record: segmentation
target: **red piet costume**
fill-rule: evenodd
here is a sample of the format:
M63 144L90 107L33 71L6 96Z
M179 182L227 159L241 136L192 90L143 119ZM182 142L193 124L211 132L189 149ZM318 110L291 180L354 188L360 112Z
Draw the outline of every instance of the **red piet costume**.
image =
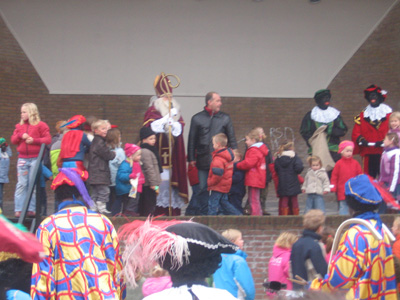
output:
M64 134L61 144L61 148L60 153L58 159L58 163L59 167L70 167L77 168L83 171L86 170L83 164L84 154L89 151L90 143L86 135L81 129L81 125L86 122L86 118L82 115L76 115L71 117L65 125L70 130ZM65 165L63 164L69 162Z
M171 104L171 110L164 111L160 110L160 106L169 101L175 101L171 98L172 94L172 88L177 87L171 85L167 75L163 73L155 78L154 87L158 97L145 113L143 126L152 128L157 137L155 145L159 151L162 166L164 170L168 170L170 164L169 159L171 158L172 173L171 178L171 185L178 190L178 194L187 204L188 198L187 175L186 167L185 152L183 133L184 122L182 117L178 116L173 119L177 114L177 108ZM160 193L157 202L157 206L166 208L165 198L160 204L160 199L163 195L163 184L160 184ZM171 126L172 132L172 153L170 153L168 126ZM180 214L180 209L182 205L177 204L173 199L172 208ZM174 113L171 112L175 109Z
M364 173L369 175L374 178L379 174L380 158L383 151L382 145L383 140L389 129L389 118L393 110L387 105L383 103L386 98L387 92L374 85L371 85L364 91L365 97L370 104L357 116L354 118L355 124L352 133L352 140L355 144L354 154L360 154L363 159L363 167Z

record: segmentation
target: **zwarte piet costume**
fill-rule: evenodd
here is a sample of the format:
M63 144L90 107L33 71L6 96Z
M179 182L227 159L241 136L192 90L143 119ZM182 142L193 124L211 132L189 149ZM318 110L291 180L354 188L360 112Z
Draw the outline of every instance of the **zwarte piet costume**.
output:
M365 99L368 101L369 105L358 115L354 119L355 122L352 133L352 139L355 144L354 154L360 154L363 159L363 167L364 173L369 175L374 178L379 174L380 162L381 155L383 151L383 140L389 129L389 118L392 112L392 108L382 102L386 101L387 91L383 90L379 87L375 85L371 85L364 90Z
M300 133L309 147L309 153L320 157L323 163L323 167L328 171L332 170L331 162L327 165L328 158L324 160L324 156L328 155L328 153L325 149L329 151L330 155L334 162L340 159L340 155L337 153L340 140L347 132L347 127L342 118L340 111L330 105L331 101L331 94L329 89L323 89L316 92L314 96L314 99L317 105L305 115L302 121L300 129ZM321 142L313 143L311 145L311 138L315 139L319 137L314 136L316 130L325 125L325 129L317 133L323 135L323 140L326 140L326 144L321 146ZM323 146L323 149L318 149L322 147Z

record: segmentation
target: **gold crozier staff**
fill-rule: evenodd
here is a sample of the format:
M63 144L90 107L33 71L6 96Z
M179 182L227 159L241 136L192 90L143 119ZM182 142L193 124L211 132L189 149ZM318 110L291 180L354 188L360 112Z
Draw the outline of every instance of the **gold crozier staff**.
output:
M169 151L168 155L169 175L169 216L172 216L172 145L173 141L172 132L172 116L171 112L172 106L172 95L166 87L170 87L172 90L180 85L180 80L178 76L170 74L161 73L160 83L161 81L160 87L163 92L168 98L168 117L169 115L168 122L168 139ZM176 85L172 85L170 80L169 80L168 76L174 77L177 81Z

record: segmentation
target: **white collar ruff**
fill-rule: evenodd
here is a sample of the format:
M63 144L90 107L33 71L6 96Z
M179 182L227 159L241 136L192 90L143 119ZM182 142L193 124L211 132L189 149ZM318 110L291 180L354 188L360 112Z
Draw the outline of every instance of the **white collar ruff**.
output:
M378 107L373 107L370 105L368 105L364 111L364 118L368 118L372 121L380 120L386 117L387 114L392 112L392 108L385 104L381 103Z
M325 110L320 109L317 105L312 109L311 114L311 119L314 121L321 123L329 123L333 121L340 115L340 111L330 106Z

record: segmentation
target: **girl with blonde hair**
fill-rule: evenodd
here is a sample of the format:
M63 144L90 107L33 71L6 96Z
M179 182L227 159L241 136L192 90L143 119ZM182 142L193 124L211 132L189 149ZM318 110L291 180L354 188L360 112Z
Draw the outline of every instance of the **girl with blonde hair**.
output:
M273 249L273 254L269 261L268 268L268 282L275 281L279 282L282 284L286 284L288 290L292 290L292 282L287 279L291 277L290 274L290 258L292 245L298 240L298 236L291 232L282 232L279 236L275 242Z
M37 125L41 120L39 114L38 108L37 108L36 104L32 103L26 103L22 105L21 110L21 119L19 124L22 125L24 124L26 120L22 117L22 107L24 110L28 115L28 119L30 124L33 125Z
M400 140L400 113L399 111L395 111L390 115L389 120L389 124L390 128L389 129L389 133L396 133Z
M40 120L39 112L36 105L33 103L26 103L21 106L21 118L20 122L16 124L15 129L11 138L11 142L16 145L18 154L17 171L18 180L15 192L15 217L19 217L24 204L29 183L34 180L32 172L37 162L37 158L40 150L41 144L51 144L51 137L48 125ZM33 217L36 213L36 195L33 193L28 210L28 216Z
M262 215L262 211L260 203L260 191L265 188L266 184L266 166L265 157L269 151L265 144L260 141L260 135L258 129L253 129L246 135L245 140L246 145L248 148L245 158L241 161L236 164L237 169L245 171L245 184L248 188L248 197L251 209L251 215Z

